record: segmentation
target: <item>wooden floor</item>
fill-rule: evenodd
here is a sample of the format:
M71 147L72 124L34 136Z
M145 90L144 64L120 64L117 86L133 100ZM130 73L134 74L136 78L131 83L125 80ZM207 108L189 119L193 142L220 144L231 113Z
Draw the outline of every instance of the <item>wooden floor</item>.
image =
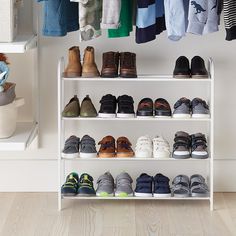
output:
M236 193L221 193L215 194L215 212L210 212L208 202L202 201L148 201L94 201L80 200L76 201L66 200L63 204L64 209L60 212L57 211L57 201L56 194L52 193L0 193L0 236L32 236L36 235L41 236L88 236L92 235L111 236L137 236L199 236L203 235L208 236L236 236Z

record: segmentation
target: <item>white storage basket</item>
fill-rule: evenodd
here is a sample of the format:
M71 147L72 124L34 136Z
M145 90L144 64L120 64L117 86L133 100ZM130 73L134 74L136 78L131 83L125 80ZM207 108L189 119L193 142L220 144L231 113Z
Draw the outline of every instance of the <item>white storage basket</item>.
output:
M18 9L20 5L23 2L20 0L0 0L0 42L12 42L17 34L18 22Z

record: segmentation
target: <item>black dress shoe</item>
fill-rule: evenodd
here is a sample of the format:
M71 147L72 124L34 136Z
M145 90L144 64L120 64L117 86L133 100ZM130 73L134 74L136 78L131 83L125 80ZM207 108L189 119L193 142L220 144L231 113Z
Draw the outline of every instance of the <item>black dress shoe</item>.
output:
M176 78L190 78L191 76L189 62L188 58L187 58L184 56L180 56L176 61L175 68L173 73L173 77Z
M204 60L199 56L196 56L192 58L191 63L191 74L194 79L194 77L196 78L200 78L198 77L202 78L200 77L206 78L208 77L208 73L205 66Z

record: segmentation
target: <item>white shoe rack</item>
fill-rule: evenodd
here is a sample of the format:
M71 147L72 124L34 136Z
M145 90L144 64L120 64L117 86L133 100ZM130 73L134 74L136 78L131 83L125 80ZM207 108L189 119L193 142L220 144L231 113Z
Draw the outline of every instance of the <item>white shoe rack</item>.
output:
M136 78L63 78L63 72L65 68L64 58L60 58L58 66L58 164L58 209L62 210L62 202L68 199L93 199L120 200L118 199L137 200L143 199L150 200L202 200L209 201L210 210L213 210L213 175L214 141L214 65L211 57L208 61L208 67L209 77L204 79L199 78L181 79L177 79L170 75L140 75ZM197 197L179 198L174 197L164 198L158 198L150 197L146 198L134 197L121 198L115 197L66 197L61 195L61 187L68 173L66 169L66 165L69 161L70 165L84 166L89 174L91 166L96 166L96 170L101 169L100 175L104 173L103 163L114 163L113 167L117 165L117 169L119 168L118 164L123 163L128 173L136 163L139 173L148 172L146 165L151 164L150 168L156 165L157 169L163 165L167 165L172 172L179 168L178 174L184 174L187 170L189 175L198 173L194 166L200 164L200 168L204 169L204 175L210 190L210 196L201 198ZM71 159L64 159L61 155L65 141L70 135L75 134L80 130L80 138L86 134L91 135L97 142L105 136L110 134L115 136L124 125L124 135L130 139L131 143L135 144L138 137L149 133L163 135L169 141L172 149L171 139L173 142L175 131L182 130L191 133L203 132L207 136L209 157L208 159L200 160L193 159L177 160L170 158L165 160L161 160L152 158L103 158L83 159L79 158ZM109 93L116 95L116 96L126 94L133 96L135 103L135 110L139 101L144 97L150 97L154 99L162 97L169 101L172 109L174 103L181 97L187 95L190 100L196 97L200 97L207 101L210 107L210 118L204 119L199 119L193 118L185 119L166 118L162 119L156 118L147 118L143 119L135 118L83 118L79 117L73 118L65 118L61 115L65 105L66 105L71 97L75 94L79 95L80 101L87 93L91 96L97 110L99 109L99 102L102 96ZM140 126L148 128L141 135L140 131ZM179 90L178 97L172 95L177 88ZM69 94L66 99L66 92L73 90L74 94ZM161 133L153 130L153 126L157 126ZM133 186L135 188L135 181L137 176L132 176L134 181ZM176 173L170 176L170 184ZM150 91L145 90L145 86L149 86ZM187 163L188 170L184 168ZM158 92L156 95L155 88L157 88ZM70 127L70 131L66 130ZM94 183L97 181L95 177ZM189 164L192 169L189 169Z

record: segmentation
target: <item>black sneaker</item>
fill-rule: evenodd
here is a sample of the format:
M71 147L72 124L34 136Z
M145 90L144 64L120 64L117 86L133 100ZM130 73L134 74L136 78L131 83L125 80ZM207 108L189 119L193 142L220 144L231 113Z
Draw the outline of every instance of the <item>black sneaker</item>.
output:
M191 73L190 69L189 62L188 58L184 56L180 56L176 61L175 68L174 67L173 77L176 78L189 78L191 77Z
M171 118L172 113L171 110L170 106L168 102L168 101L163 98L159 98L155 100L155 117L160 118Z
M206 78L208 77L208 73L205 66L204 60L199 56L196 56L192 58L191 63L191 74L193 78Z
M149 117L153 117L153 102L151 98L144 98L139 102L137 112L137 117L141 118L144 117L142 118Z
M154 180L154 187L153 196L156 197L162 198L171 197L171 192L169 182L169 178L159 173L160 174L155 174L157 175L153 178Z
M63 196L75 196L77 194L78 188L78 178L79 178L77 173L73 172L71 173L67 176L66 181L62 186L61 188L61 192Z
M101 104L100 110L98 116L102 118L111 118L116 117L116 108L117 102L116 97L110 94L106 94L108 95L103 96L100 102Z
M80 178L78 190L77 192L79 196L95 196L96 194L93 184L93 177L86 173L85 173L83 174L82 174Z
M121 95L123 96L119 96L117 100L118 102L118 108L117 117L122 118L130 118L134 117L135 114L134 109L134 105L133 107L134 102L132 97L127 95Z

